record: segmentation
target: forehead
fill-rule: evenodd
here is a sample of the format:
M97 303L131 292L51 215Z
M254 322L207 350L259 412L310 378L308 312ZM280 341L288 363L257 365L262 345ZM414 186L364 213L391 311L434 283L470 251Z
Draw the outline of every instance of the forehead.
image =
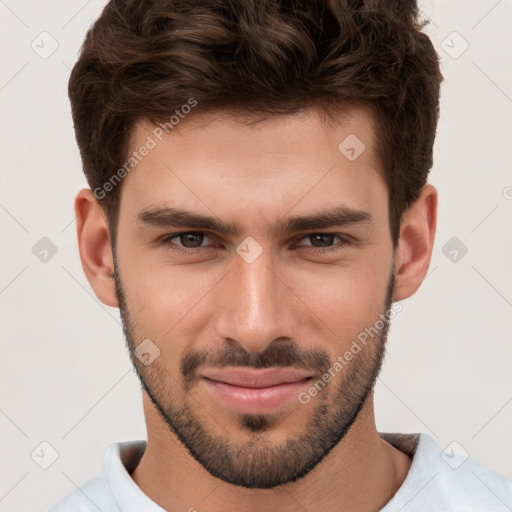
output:
M366 155L373 153L374 147L375 116L369 108L361 106L345 107L336 118L328 121L319 108L307 108L294 114L282 115L270 115L264 118L226 110L192 113L180 116L173 115L169 118L171 122L164 120L154 125L145 119L139 120L133 128L131 140L131 149L135 150L145 144L148 136L157 144L157 149L164 150L166 146L176 144L183 145L196 144L194 153L198 155L217 150L224 152L227 148L232 155L239 150L246 155L255 155L261 160L267 153L298 154L311 152L321 145L336 149L341 141L350 135L357 136L366 147Z
M208 213L214 210L226 212L235 207L259 215L266 210L279 207L283 210L316 208L320 202L327 206L345 203L347 207L357 209L366 208L385 186L375 152L375 123L370 111L362 108L354 108L340 115L335 125L328 123L318 110L309 109L293 115L271 116L259 123L225 111L191 114L182 118L176 125L154 125L146 121L139 121L133 130L130 152L138 153L136 166L124 177L121 204L128 202L131 210L140 210L151 205L174 205Z

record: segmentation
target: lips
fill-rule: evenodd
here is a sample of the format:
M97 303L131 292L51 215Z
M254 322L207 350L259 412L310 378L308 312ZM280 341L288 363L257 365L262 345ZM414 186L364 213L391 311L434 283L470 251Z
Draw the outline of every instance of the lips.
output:
M203 371L201 376L212 380L235 386L250 388L265 388L287 383L293 383L311 377L311 372L289 369L276 369L272 368L262 369L234 368L230 369L212 369Z
M298 395L309 382L312 376L309 372L292 369L261 369L232 368L228 369L211 369L201 372L202 381L211 397L217 402L223 406L241 413L250 414L261 414L273 412L284 407L294 400L296 405Z

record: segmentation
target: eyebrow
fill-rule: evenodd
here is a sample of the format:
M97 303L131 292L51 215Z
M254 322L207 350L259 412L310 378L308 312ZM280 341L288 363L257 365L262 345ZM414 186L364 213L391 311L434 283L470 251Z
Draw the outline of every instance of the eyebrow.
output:
M174 228L190 228L213 231L234 236L240 236L243 230L240 224L226 222L216 217L204 215L173 207L150 207L142 210L137 217L139 223L150 226ZM281 233L322 229L359 223L369 223L372 219L371 214L365 211L341 207L301 216L284 217L272 224L268 231L273 235Z

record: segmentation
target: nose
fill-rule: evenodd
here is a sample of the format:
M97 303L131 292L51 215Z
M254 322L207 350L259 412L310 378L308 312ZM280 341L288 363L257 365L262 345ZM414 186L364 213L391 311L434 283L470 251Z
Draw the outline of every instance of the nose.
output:
M223 285L219 291L221 295L217 318L217 334L225 340L236 341L246 350L250 352L263 352L268 345L278 338L295 338L297 325L294 310L298 302L293 293L286 285L287 278L272 261L271 256L264 252L256 260L249 263L241 258L235 258L234 266L223 281Z

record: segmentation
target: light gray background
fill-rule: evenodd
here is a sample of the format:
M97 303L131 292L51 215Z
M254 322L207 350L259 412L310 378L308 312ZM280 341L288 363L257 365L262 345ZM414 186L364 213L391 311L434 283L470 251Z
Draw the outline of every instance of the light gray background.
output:
M2 328L0 418L1 440L0 511L42 511L89 478L101 472L106 445L116 441L146 437L139 385L127 355L118 312L98 302L84 277L78 256L73 209L74 194L85 184L74 136L67 94L67 80L87 28L99 14L105 1L31 1L0 0L1 34L0 98L1 140L0 234L1 240L0 311ZM512 432L511 248L512 176L510 171L512 123L512 37L509 28L512 12L511 0L439 0L424 3L422 8L432 20L427 30L440 54L445 81L442 87L441 116L435 148L435 162L430 181L439 189L439 225L430 272L419 292L407 301L392 326L387 360L376 391L377 426L380 431L427 432L443 447L455 440L475 459L512 479ZM31 250L42 237L48 237L59 251L45 263L39 260ZM31 457L50 460L51 451L39 443L48 441L60 455L48 469L42 469ZM59 43L56 51L44 60L30 47L33 40L41 52L51 50L51 40L42 33L46 31ZM449 253L453 248L442 249L455 236L467 247L467 255ZM454 30L470 45L459 57L464 42Z

